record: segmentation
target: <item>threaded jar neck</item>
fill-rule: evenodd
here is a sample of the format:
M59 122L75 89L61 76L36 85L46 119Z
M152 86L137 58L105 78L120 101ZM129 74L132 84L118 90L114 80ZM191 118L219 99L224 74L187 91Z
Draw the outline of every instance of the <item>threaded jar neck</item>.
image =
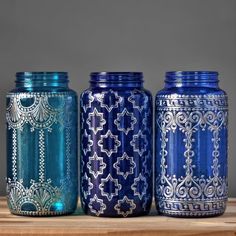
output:
M110 87L142 87L143 85L143 73L139 72L94 72L90 74L90 81L91 87L105 87L103 88Z
M218 88L218 83L219 81L218 76L218 72L212 71L169 71L171 72L166 72L165 85L166 88L177 87L205 87Z
M19 72L17 73L16 74L16 79L15 83L17 88L28 88L47 87L60 87L67 88L69 80L68 79L68 73L66 72Z

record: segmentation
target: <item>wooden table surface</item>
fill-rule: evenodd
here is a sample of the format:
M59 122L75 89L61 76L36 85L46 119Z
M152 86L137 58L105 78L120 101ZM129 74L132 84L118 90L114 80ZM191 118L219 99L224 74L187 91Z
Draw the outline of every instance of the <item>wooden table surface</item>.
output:
M21 217L10 214L6 204L5 198L0 198L0 235L50 235L60 236L61 235L87 235L85 236L102 235L124 236L126 235L135 236L170 235L190 235L199 236L197 235L215 236L222 235L227 236L236 235L236 198L230 199L225 214L219 217L194 219L188 219L157 216L154 206L149 216L132 218L107 218L87 216L83 214L79 206L75 214L67 216L51 217Z

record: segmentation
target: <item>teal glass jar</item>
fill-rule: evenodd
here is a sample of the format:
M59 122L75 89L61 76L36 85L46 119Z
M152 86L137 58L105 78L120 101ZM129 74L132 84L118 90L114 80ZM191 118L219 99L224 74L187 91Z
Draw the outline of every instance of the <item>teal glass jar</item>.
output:
M7 107L6 111L7 131L7 199L9 208L11 213L19 215L40 216L46 216L68 214L75 211L77 204L78 179L77 166L77 97L75 92L68 87L68 75L64 72L21 72L16 74L16 88L7 94Z

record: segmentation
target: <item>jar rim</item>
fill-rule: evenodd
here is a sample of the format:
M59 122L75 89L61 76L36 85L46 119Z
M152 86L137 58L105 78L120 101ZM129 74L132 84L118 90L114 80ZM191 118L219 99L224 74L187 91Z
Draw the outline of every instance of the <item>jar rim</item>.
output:
M48 86L59 87L57 86L63 87L67 86L69 81L68 78L68 73L66 72L43 71L42 71L37 71L39 72L18 72L16 73L16 77L15 84L16 82L16 87L44 87Z
M200 76L214 76L216 77L220 74L216 71L206 71L208 70L200 71L196 71L192 70L194 71L170 71L166 72L166 76L178 77L193 76L191 77Z
M27 71L23 72L18 72L16 73L16 77L26 77L41 76L51 76L55 75L62 76L68 76L68 72L58 71Z
M188 83L194 82L198 82L196 81L203 82L218 82L218 77L219 73L216 71L168 71L170 72L166 72L165 77L166 77L165 81L168 82L190 82Z
M216 71L209 71L203 70L205 71L172 71L166 72L165 77L165 86L169 88L170 87L214 87L218 87L218 83L219 81L218 77L219 73Z
M143 82L143 73L141 72L92 72L90 75L90 82L128 82Z

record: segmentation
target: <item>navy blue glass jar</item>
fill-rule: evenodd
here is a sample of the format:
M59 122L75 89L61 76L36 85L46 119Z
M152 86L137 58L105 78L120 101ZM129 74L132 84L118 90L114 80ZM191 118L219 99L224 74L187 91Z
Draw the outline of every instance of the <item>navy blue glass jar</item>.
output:
M67 73L61 72L22 72L16 74L16 88L7 94L7 108L6 112L7 128L7 195L8 205L11 212L18 215L43 216L59 215L72 213L76 209L77 203L78 182L77 143L77 96L75 92L68 88L68 78Z
M179 72L166 72L165 88L157 93L156 100L156 115L155 119L156 127L156 151L155 174L155 198L158 211L162 214L171 216L188 217L195 217L216 216L224 213L226 206L228 190L227 183L227 121L228 113L227 94L218 87L218 72L196 71L181 71Z
M124 217L144 215L149 213L152 199L152 98L150 93L143 88L143 78L142 73L124 72L101 72L101 73L91 73L90 88L82 93L81 98L81 136L81 200L84 211L88 214L98 216Z

